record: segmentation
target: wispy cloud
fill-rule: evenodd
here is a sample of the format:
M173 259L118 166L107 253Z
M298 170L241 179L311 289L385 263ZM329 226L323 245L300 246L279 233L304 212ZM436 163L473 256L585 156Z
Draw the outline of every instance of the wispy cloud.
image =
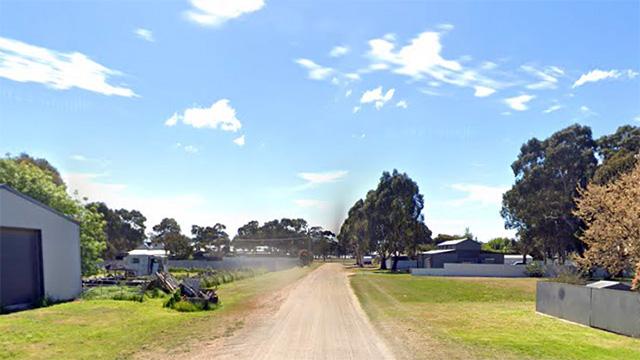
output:
M198 153L199 151L199 150L196 146L192 145L184 145L178 142L175 146L178 149L180 149L188 153L193 154Z
M151 30L142 28L138 28L134 30L134 34L139 38L146 41L151 42L155 42L155 39Z
M323 80L328 78L335 73L335 70L329 67L325 67L320 65L309 59L304 58L300 58L295 60L297 64L308 70L308 78L315 80Z
M348 171L344 170L334 170L336 171L318 172L306 172L298 173L297 176L302 179L306 181L305 185L309 186L313 186L323 184L336 182L348 175Z
M119 71L110 69L105 66L94 61L84 54L77 52L66 53L32 45L16 40L0 37L0 77L19 82L31 82L43 84L57 90L65 90L73 88L77 88L102 94L129 97L137 96L134 91L126 87L112 85L107 82L111 77L122 75Z
M630 69L626 70L617 70L613 69L608 71L597 69L595 69L587 73L581 75L580 78L575 81L572 87L575 88L591 82L596 82L608 79L619 79L623 78L632 79L639 75L639 73Z
M556 66L550 66L540 69L537 68L531 65L522 65L521 68L523 71L539 79L539 81L526 85L526 88L532 90L553 89L557 88L558 78L565 74L564 70Z
M182 114L178 113L174 113L169 119L165 121L165 125L170 127L175 125L180 121L195 128L208 128L215 129L219 128L224 131L228 131L237 132L242 126L240 121L236 116L236 110L230 104L229 99L222 99L215 102L208 108L196 107L186 109Z
M239 137L233 140L233 142L237 145L241 147L245 145L245 136L244 134Z
M361 97L360 103L363 104L373 103L376 109L381 109L388 101L392 99L395 92L394 88L388 89L383 95L383 90L382 86L377 87L377 88L365 91Z
M547 108L548 109L543 110L543 113L547 114L550 113L560 110L562 107L562 105L556 104L554 104Z
M333 48L332 48L329 54L332 57L340 57L345 55L350 51L349 47L345 46L337 46Z
M472 203L477 203L481 205L497 205L501 204L502 198L502 194L510 188L506 186L492 186L477 184L471 184L459 183L457 184L452 184L450 187L455 190L466 193L465 197L458 199L452 200L448 203L455 206L460 206Z
M83 162L88 160L85 156L77 154L76 154L69 157L73 160Z
M408 105L407 101L403 100L401 100L397 102L395 106L398 107L405 109L409 108L408 107Z
M597 113L592 110L587 106L586 105L582 105L579 109L581 114L587 117L597 115Z
M496 81L484 75L476 69L465 68L459 61L447 59L442 55L441 32L426 31L419 34L406 45L398 48L395 36L386 35L383 37L370 40L369 45L370 49L368 53L371 63L365 71L389 70L394 73L411 77L415 80L433 80L456 86L473 88L475 96L488 96L494 93L496 89L500 84ZM450 31L453 26L448 26L442 32Z
M193 8L185 12L186 18L191 21L199 25L212 27L216 27L221 25L228 21L249 13L255 12L263 8L266 3L262 0L191 0L190 2Z
M497 90L488 87L482 86L475 86L474 89L474 96L479 97L486 97L492 95Z
M514 110L519 111L524 111L528 109L527 103L534 99L536 97L533 95L524 94L519 96L504 99L504 101L508 106Z
M329 203L325 201L314 199L294 199L294 204L300 207L306 208L310 208L325 209L329 207Z

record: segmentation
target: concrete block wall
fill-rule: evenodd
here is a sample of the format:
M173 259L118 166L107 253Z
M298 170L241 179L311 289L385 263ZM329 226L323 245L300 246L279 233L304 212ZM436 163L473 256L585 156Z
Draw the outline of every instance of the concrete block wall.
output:
M411 268L411 275L436 276L466 276L489 277L526 277L525 270L525 266L521 265L497 264L471 264L445 263L443 268Z
M538 282L536 296L536 311L549 315L585 325L629 336L640 337L640 293L627 291L591 288L583 286L550 282Z
M299 265L299 258L279 257L226 257L221 260L169 260L168 263L169 268L196 268L203 269L207 268L214 269L220 269L229 270L241 268L261 268L270 271L276 271L291 268Z

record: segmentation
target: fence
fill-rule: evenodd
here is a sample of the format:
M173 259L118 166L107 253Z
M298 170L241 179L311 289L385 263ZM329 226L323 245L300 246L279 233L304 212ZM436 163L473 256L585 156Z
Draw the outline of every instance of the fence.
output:
M168 268L197 268L204 269L204 268L229 270L243 268L261 268L270 271L275 271L282 270L294 267L299 264L299 258L277 257L226 257L221 260L168 260Z
M617 333L640 338L640 293L627 291L593 288L575 285L542 281L537 283L536 296L536 311L545 314L593 327Z
M412 275L431 276L461 276L494 277L526 277L524 265L492 264L471 264L445 263L443 268L413 268L410 270Z

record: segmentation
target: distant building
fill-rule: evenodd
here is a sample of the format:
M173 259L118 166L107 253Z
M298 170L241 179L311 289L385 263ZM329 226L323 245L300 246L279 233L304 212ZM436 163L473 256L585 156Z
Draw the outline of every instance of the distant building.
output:
M82 289L81 277L80 224L73 219L21 193L6 185L0 184L0 308L7 310L27 308L46 298L60 301L73 299L79 295Z
M418 254L418 267L427 268L443 268L445 263L462 263L485 264L504 264L504 256L505 255L481 250L481 243L470 239L462 239L458 240L452 240L443 242L437 245L437 249Z
M505 264L516 265L524 265L523 260L523 255L504 254L504 262ZM533 260L532 256L528 255L526 255L526 264L530 264Z
M124 267L128 270L133 272L137 276L152 275L159 271L163 271L167 269L167 260L168 258L166 250L162 249L144 248L140 248L130 251L124 259Z

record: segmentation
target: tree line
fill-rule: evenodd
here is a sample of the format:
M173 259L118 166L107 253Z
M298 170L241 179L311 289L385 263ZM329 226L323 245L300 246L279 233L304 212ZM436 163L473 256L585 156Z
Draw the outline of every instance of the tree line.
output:
M422 211L424 207L424 196L420 194L418 185L406 174L393 169L393 173L383 172L377 187L369 191L364 198L357 200L350 210L340 229L338 237L339 244L350 252L354 254L358 265L363 265L363 256L375 251L379 256L381 268L386 269L386 260L392 258L392 271L397 269L398 256L402 254L414 255L419 247L433 242L431 237L432 233L424 222Z
M586 244L581 237L587 225L584 218L576 214L577 201L581 198L581 192L588 184L603 185L610 184L633 169L638 161L636 156L640 151L640 128L628 125L619 127L615 133L594 139L590 127L576 124L559 131L544 140L533 138L522 145L519 155L511 167L515 176L515 184L503 196L501 215L504 219L506 228L516 230L521 250L539 259L554 259L562 262L570 258L571 254L584 254Z

